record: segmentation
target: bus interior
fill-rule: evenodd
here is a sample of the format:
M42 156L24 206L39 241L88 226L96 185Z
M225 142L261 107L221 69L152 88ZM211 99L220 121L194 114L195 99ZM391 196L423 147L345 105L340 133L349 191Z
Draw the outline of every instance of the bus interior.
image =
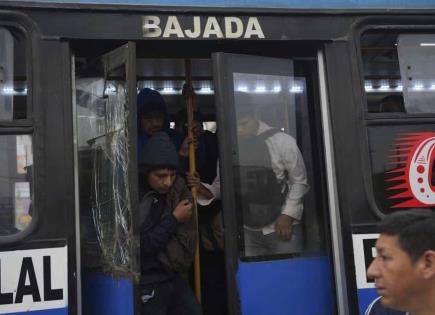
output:
M191 60L191 78L196 100L204 120L204 129L214 133L220 128L216 115L215 95L216 84L214 80L212 53L217 52L233 53L269 58L290 60L293 67L287 71L295 79L289 95L294 95L291 111L270 108L277 90L266 81L266 87L252 87L257 90L256 98L265 105L261 113L262 119L286 132L291 133L297 140L306 164L310 189L304 203L305 248L301 256L329 256L330 248L327 218L327 203L324 180L318 180L324 177L321 136L316 53L320 42L288 42L284 45L278 42L260 43L256 42L184 41L142 41L136 43L136 90L138 94L143 88L154 89L162 95L166 103L172 129L177 115L186 105L181 91L186 81L185 59ZM102 55L126 43L121 41L93 40L72 40L71 47L74 57L75 86L79 174L81 243L81 259L83 286L83 307L92 313L89 308L95 307L95 300L88 303L91 295L87 285L86 276L110 268L111 263L116 265L128 256L126 248L117 249L116 240L105 236L115 234L124 242L131 230L117 231L111 205L114 189L125 198L128 192L123 189L125 183L118 175L117 184L113 178L118 166L104 166L107 161L99 152L106 144L99 146L97 142L104 138L95 127L107 123L108 112L102 99L118 94L118 83L125 87L125 77L119 68L103 79L101 67L95 66L95 61ZM292 258L292 254L267 257L249 257L243 254L243 244L234 246L227 246L226 260L228 265L239 258L245 261L259 261ZM124 153L111 151L111 159L118 160ZM325 276L325 285L331 290L330 274ZM241 222L237 222L237 229L229 232L236 234L240 231ZM121 217L130 218L136 215L121 212ZM226 243L235 236L225 236ZM101 253L105 249L111 248L111 253ZM225 226L225 215L228 210L223 209ZM115 125L123 122L115 120ZM203 305L206 314L207 305ZM96 219L95 212L100 213ZM118 142L118 148L123 146Z

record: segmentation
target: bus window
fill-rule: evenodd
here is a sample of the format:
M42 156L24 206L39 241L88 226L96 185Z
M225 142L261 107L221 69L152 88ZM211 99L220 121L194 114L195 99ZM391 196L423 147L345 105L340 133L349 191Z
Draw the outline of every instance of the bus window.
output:
M19 32L13 32L3 27L0 27L0 121L9 121L27 118L27 103L26 105L27 95L26 68L26 56L25 41L23 35Z
M2 135L0 138L0 236L12 235L23 231L29 224L32 218L32 185L33 187L32 174L33 157L32 146L32 137L28 135Z
M0 237L17 234L27 228L32 219L33 214L33 160L32 135L28 133L32 123L15 125L14 121L28 118L27 105L26 35L16 28L0 26L0 123L5 123L4 127L0 127Z
M361 43L365 90L367 102L367 113L366 120L368 140L369 161L375 209L385 214L404 208L431 207L435 204L435 196L433 192L433 153L432 146L434 138L433 122L419 120L421 116L427 119L435 112L435 104L433 100L435 93L435 79L433 63L435 59L435 35L395 31L377 31L367 31L362 37ZM390 122L385 124L384 118L391 118ZM416 119L410 120L410 115L414 115Z
M435 77L434 73L435 47L435 34L407 34L396 32L372 32L364 33L361 40L361 48L364 76L364 85L367 101L367 109L368 113L401 114L435 113L435 105L432 100L435 94Z
M366 32L362 37L361 42L361 48L364 76L364 85L367 101L367 111L370 113L389 113L393 112L400 113L404 113L403 100L402 92L403 88L401 79L399 63L397 52L397 34L391 34Z
M431 34L399 34L397 41L397 47L399 59L400 70L402 79L404 103L408 113L435 113L435 102L434 104L435 90L435 35Z

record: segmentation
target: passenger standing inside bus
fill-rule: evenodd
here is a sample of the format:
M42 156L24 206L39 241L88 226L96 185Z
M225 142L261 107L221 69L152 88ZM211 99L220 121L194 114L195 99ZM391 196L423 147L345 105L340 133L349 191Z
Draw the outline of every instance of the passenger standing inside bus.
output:
M196 228L192 210L191 194L184 182L177 174L179 166L178 154L168 135L163 132L158 132L148 140L140 157L140 164L144 166L146 178L145 188L145 194L139 205L141 268L141 287L142 315L201 315L201 309L192 291L189 286L185 277L194 257L196 241Z
M304 161L294 138L287 134L269 126L257 118L253 100L248 93L236 92L236 103L238 156L239 154L238 169L234 174L237 183L235 192L237 209L235 209L244 225L244 234L245 256L253 256L301 252L303 248L303 233L301 222L303 211L303 196L309 191ZM214 182L210 185L201 184L198 190L201 197L197 200L201 203L208 199L212 200L220 195L220 179L218 174ZM194 184L198 180L188 176L188 182Z
M199 241L201 272L201 289L202 308L205 315L225 315L227 312L225 266L225 261L223 249L223 234L219 240L214 237L216 224L221 223L221 207L220 200L206 205L198 202ZM196 170L199 177L203 182L211 184L216 175L216 168L218 156L218 147L216 134L203 128L203 116L199 109L197 95L192 91L193 112L192 131L195 143ZM182 109L177 113L176 126L184 138L183 143L180 148L179 153L185 170L188 169L189 156L188 147L189 140L187 126L187 113L186 109ZM183 88L183 94L186 105L188 102L186 84ZM186 177L191 177L187 172Z
M147 88L143 88L137 97L138 135L137 146L138 158L144 153L144 148L147 142L152 136L154 134L161 131L167 133L177 150L180 148L182 142L182 138L175 130L171 129L168 115L166 103L160 93L154 90ZM145 181L143 169L139 165L139 194L143 193L144 188L143 184Z
M303 197L309 189L304 161L294 138L278 129L269 126L257 117L255 102L253 96L247 93L237 92L235 98L237 125L239 168L238 174L240 186L236 191L237 199L243 215L245 251L245 256L255 256L271 254L295 253L303 251L303 233L301 222L303 211Z
M366 315L435 315L435 212L427 209L409 209L409 210L397 212L384 218L378 226L378 230L381 234L376 243L377 254L367 271L368 277L375 280L375 285L380 296L367 308Z
M140 156L146 143L152 135L160 131L163 131L168 134L170 138L177 150L180 148L182 140L178 132L170 128L170 123L165 100L159 92L148 88L144 88L140 92L137 97L138 132L138 148L137 146L138 155Z

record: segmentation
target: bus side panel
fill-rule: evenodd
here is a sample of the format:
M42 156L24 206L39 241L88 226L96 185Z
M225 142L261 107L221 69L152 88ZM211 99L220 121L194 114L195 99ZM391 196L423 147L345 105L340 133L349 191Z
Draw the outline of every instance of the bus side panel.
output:
M283 314L283 307L287 307L289 312L294 315L298 315L321 314L326 315L333 314L333 306L334 300L331 267L326 256L321 257L312 257L296 258L283 260L252 262L240 262L237 277L238 287L240 295L242 314L263 314L276 315Z
M83 274L82 280L83 298L83 314L94 315L104 314L107 315L134 315L133 300L133 284L130 279L122 278L116 279L110 276L94 273L90 273L88 274Z

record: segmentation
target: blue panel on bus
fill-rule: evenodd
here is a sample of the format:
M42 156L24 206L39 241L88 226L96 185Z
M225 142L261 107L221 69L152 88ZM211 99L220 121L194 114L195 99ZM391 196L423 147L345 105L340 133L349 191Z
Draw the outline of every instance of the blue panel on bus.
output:
M327 257L310 257L308 258L300 258L281 260L257 262L240 262L237 277L238 285L241 301L241 306L242 314L248 315L253 314L281 315L286 313L294 315L328 315L333 314L334 300L331 267L328 261Z
M67 315L68 313L68 309L66 306L65 308L51 309L47 309L35 311L30 311L14 313L9 313L6 315Z
M108 315L133 315L133 305L134 301L133 296L133 285L131 280L123 278L115 279L110 276L99 274L84 274L82 280L83 314L94 315L99 315L103 314Z
M365 311L369 305L373 300L379 296L376 289L374 288L367 288L363 289L358 289L358 295L359 313L360 315L364 315Z
M187 6L218 7L275 8L300 9L371 9L375 8L380 9L412 9L435 8L435 2L432 0L345 0L306 0L302 1L298 0L31 0L34 2L69 3L82 3L105 4L120 4L124 5L128 4L147 5Z

